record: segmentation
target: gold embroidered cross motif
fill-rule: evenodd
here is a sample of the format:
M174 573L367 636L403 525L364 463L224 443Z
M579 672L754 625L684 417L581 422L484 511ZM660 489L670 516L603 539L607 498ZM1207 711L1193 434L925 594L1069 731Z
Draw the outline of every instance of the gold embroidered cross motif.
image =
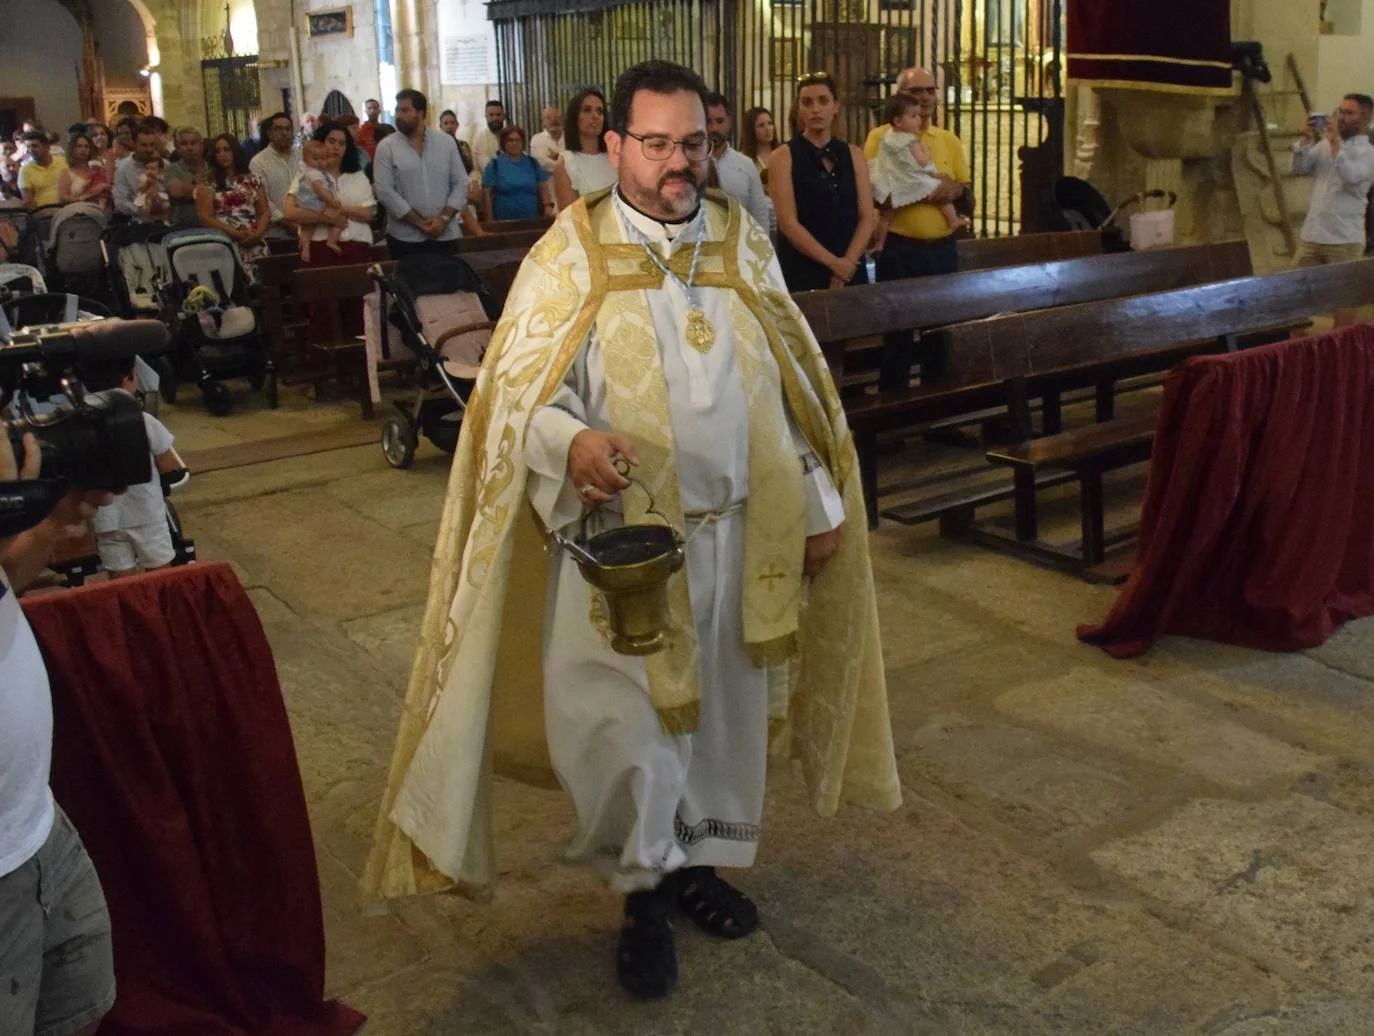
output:
M759 580L765 582L770 590L774 589L774 582L772 581L785 578L785 573L777 570L775 565L770 563L767 570L762 573L758 576Z

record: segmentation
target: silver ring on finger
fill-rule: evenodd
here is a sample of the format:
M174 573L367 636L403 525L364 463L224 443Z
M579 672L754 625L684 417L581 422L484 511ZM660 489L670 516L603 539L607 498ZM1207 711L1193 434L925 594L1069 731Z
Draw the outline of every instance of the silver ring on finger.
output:
M594 485L589 483L580 487L579 492L582 496L587 497L591 495L596 488Z

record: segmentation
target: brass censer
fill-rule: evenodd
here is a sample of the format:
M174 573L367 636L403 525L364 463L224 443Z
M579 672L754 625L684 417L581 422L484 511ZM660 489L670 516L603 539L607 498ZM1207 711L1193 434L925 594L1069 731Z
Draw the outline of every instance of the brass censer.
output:
M640 482L628 475L628 464L618 457L617 468L649 497L648 513L663 519L664 524L624 525L589 535L589 525L594 512L585 512L577 539L573 541L553 530L552 537L572 554L584 579L603 595L614 652L629 655L649 655L663 649L669 622L667 587L669 578L683 566L685 540L662 513L655 509L653 498Z

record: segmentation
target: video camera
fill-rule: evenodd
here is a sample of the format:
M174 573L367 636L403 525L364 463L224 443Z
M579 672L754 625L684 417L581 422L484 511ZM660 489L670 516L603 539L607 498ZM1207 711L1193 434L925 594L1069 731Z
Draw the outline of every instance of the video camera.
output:
M24 458L23 434L33 432L41 448L41 468L38 479L0 483L0 537L12 536L41 522L71 489L118 490L152 480L152 466L142 411L134 397L119 388L87 394L77 372L84 365L106 365L125 359L164 353L170 340L165 325L153 320L108 320L46 326L20 331L0 341L0 409L10 407L10 421L0 420L0 449L11 449L20 468ZM59 393L66 397L64 404L40 415L32 403Z

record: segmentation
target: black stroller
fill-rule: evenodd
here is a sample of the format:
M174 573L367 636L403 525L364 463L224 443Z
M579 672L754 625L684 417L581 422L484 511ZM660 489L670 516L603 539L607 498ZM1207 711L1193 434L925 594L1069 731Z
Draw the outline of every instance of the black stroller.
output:
M378 287L378 362L391 360L392 327L398 331L401 344L414 356L417 395L412 403L395 402L398 413L385 420L380 443L389 465L402 470L412 465L420 433L448 454L456 450L461 422L488 342L500 311L479 277L460 257L415 256L398 259L391 277L385 277L379 264L370 271Z
M222 232L200 228L170 231L160 241L170 276L160 292L164 318L174 334L173 355L164 358L160 370L162 399L174 404L180 381L194 382L200 387L207 409L217 417L228 413L232 404L231 394L222 379L245 376L254 390L265 390L269 408L278 406L276 369L250 298L247 279L235 242Z
M45 293L18 294L7 297L0 296L0 336L25 328L113 317L111 311L100 301L71 294L43 292Z

